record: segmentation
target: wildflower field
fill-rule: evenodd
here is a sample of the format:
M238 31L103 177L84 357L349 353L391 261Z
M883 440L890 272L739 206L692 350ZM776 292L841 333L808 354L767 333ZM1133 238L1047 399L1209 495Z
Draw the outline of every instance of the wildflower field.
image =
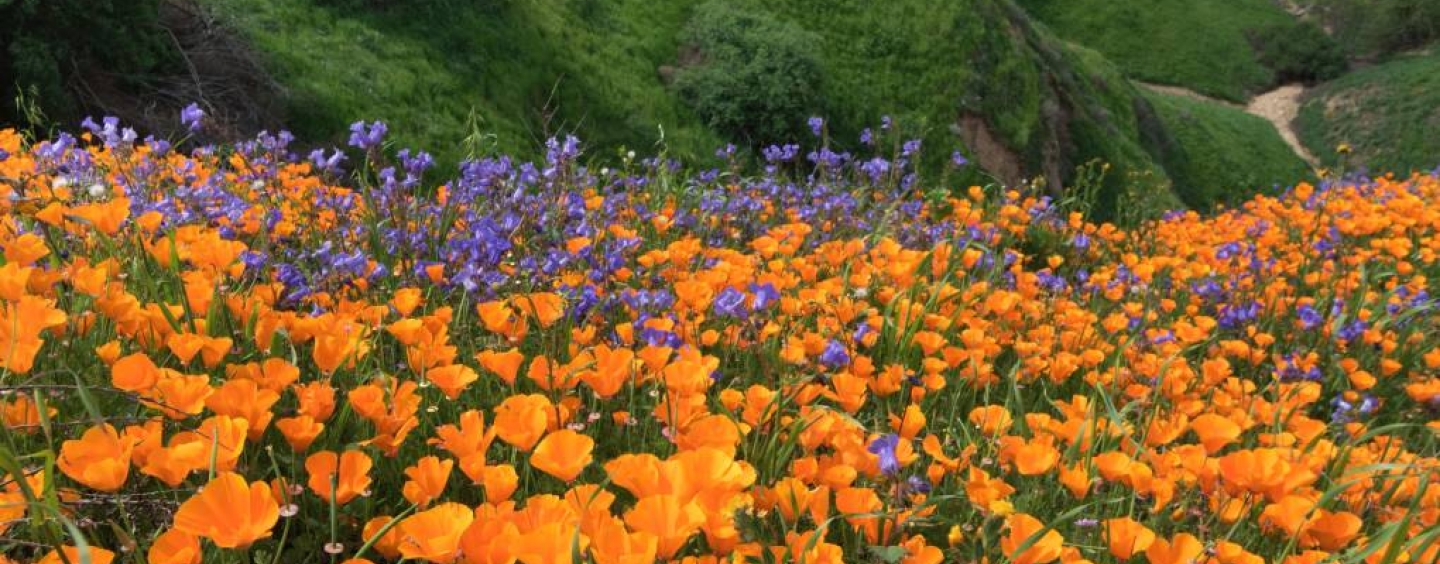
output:
M1344 562L1434 564L1440 557L1440 204L1440 176L1335 179L1254 198L1232 211L1176 212L1126 228L1088 221L1083 199L1056 200L1023 190L917 181L918 145L873 132L874 156L788 146L768 148L755 175L732 168L689 172L670 160L625 158L612 169L587 166L575 139L552 140L546 160L529 165L501 157L465 162L449 180L426 154L386 146L384 124L355 124L349 150L294 154L284 133L226 147L145 139L110 120L43 141L0 130L0 409L0 562L185 563L413 562L487 564L714 562L1297 564Z

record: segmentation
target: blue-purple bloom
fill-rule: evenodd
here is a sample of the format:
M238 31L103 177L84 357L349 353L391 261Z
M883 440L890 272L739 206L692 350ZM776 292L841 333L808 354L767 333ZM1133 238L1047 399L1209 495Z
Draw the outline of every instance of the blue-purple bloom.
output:
M827 344L825 348L819 357L819 361L823 364L831 368L836 368L849 365L851 360L849 355L844 345L839 341L831 339Z
M350 126L351 134L348 142L350 146L363 150L370 150L378 147L383 143L384 137L388 130L387 126L383 122L377 121L369 125L362 121L357 121Z
M1304 304L1297 308L1297 316L1301 323L1302 328L1308 330L1316 327L1323 322L1323 316L1309 304Z
M732 287L727 287L716 297L713 303L713 308L716 314L721 317L725 317L738 318L742 319L746 317L748 313L744 306L746 297L744 293Z
M180 122L192 132L198 132L202 127L202 122L206 114L197 103L191 103L180 111Z
M751 285L750 289L754 296L754 300L752 304L752 309L758 311L766 308L780 297L778 290L770 283Z
M896 452L899 440L898 436L894 434L887 434L874 439L867 447L867 451L879 457L879 468L883 474L893 477L900 472L900 464Z

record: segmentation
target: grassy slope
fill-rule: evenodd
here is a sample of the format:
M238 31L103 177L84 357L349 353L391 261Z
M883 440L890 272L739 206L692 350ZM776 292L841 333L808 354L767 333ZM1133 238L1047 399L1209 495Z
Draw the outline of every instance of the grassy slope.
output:
M400 142L434 150L462 145L472 109L481 120L481 131L494 136L497 149L527 153L552 133L575 130L592 146L646 148L659 139L661 125L670 147L683 154L703 154L721 143L665 90L656 67L674 60L678 30L689 13L684 3L629 0L578 3L544 2L465 2L463 7L446 6L451 2L411 3L404 9L339 10L314 0L201 0L257 44L292 97L290 124L304 138L343 142L347 124L357 119L385 119Z
M462 145L472 108L502 150L531 154L549 132L575 130L601 155L621 146L647 149L663 126L669 147L682 156L702 157L721 143L663 86L656 68L675 62L679 32L689 15L689 2L617 0L612 2L466 2L464 9L418 7L403 11L337 10L317 0L202 0L255 41L293 97L290 125L304 138L343 143L346 125L359 118L388 120L400 143L435 150ZM1115 165L1104 197L1113 203L1123 183L1171 184L1162 162L1175 163L1176 147L1207 136L1168 132L1162 119L1116 67L1096 52L1063 44L1032 24L1012 0L963 0L940 4L918 0L867 1L863 0L740 0L816 31L823 39L832 137L843 146L886 113L919 130L931 161L943 160L960 143L950 126L960 114L980 115L1032 175L1058 170L1062 175L1095 158ZM1206 195L1205 186L1234 184L1235 175L1204 178L1218 167L1190 167L1176 174L1180 189ZM1158 190L1157 206L1174 205L1169 190ZM1227 145L1218 143L1184 153L1212 154ZM1205 206L1209 197L1190 193L1183 200ZM1228 131L1226 124L1193 130Z
M1310 94L1301 109L1297 123L1302 142L1329 165L1336 162L1335 148L1342 143L1349 143L1354 151L1347 161L1352 165L1362 165L1374 171L1391 171L1430 170L1440 163L1440 137L1434 133L1440 128L1440 50L1429 54L1406 57L1356 71L1319 87Z
M1157 110L1166 128L1177 141L1178 149L1165 156L1164 162L1182 198L1192 207L1204 208L1210 203L1236 203L1277 184L1289 185L1305 177L1309 171L1307 166L1284 142L1271 124L1263 119L1221 104L1179 96L1146 91L1145 96Z
M1291 17L1269 0L1147 0L1143 2L1104 0L1019 0L1031 13L1061 36L1096 49L1115 62L1131 76L1142 81L1183 86L1210 96L1237 101L1271 84L1273 74L1258 62L1245 36L1246 31L1262 25L1287 21Z

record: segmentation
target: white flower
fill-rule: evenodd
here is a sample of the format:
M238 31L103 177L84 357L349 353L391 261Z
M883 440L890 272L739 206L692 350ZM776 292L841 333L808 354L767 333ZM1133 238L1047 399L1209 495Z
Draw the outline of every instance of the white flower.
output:
M87 190L89 195L93 198L101 198L107 195L108 191L107 187L100 183L96 183L89 186Z

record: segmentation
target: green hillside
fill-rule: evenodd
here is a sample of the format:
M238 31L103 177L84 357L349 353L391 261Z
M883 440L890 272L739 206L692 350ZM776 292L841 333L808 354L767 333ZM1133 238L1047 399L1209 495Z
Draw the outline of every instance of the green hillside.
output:
M1177 186L1186 187L1178 192L1188 206L1202 209L1214 203L1234 204L1249 198L1256 192L1278 185L1287 185L1308 176L1309 168L1284 142L1270 122L1237 108L1218 103L1149 91L1144 94L1157 110L1166 128L1178 142L1173 151L1162 155L1162 160Z
M1440 129L1440 51L1428 54L1404 57L1356 71L1312 91L1303 105L1297 123L1302 142L1328 164L1336 164L1339 156L1334 152L1341 143L1349 144L1354 151L1345 158L1350 166L1365 166L1374 171L1430 170L1440 164L1440 138L1435 132Z
M1285 29L1296 24L1294 19L1271 0L1148 0L1143 2L1107 0L1019 0L1031 14L1063 37L1099 51L1136 79L1154 83L1182 86L1210 96L1241 102L1251 94L1267 89L1275 80L1275 72L1265 64L1250 42L1249 34L1268 28Z
M501 149L527 151L549 134L573 130L595 147L650 148L663 132L670 150L688 156L703 155L724 142L665 85L661 67L681 65L682 35L694 4L687 2L479 2L456 6L353 6L343 2L260 0L204 0L207 4L254 42L291 94L290 124L303 138L339 140L349 122L362 117L388 120L403 143L432 147L456 146L471 133L471 110ZM967 0L940 5L914 0L878 3L858 0L755 2L737 0L732 7L787 21L818 36L824 74L823 100L832 140L839 148L855 147L860 131L888 115L925 140L925 158L936 164L961 145L990 171L1012 182L1035 175L1064 179L1079 165L1096 158L1113 164L1122 173L1111 175L1116 186L1131 173L1148 175L1164 185L1166 176L1146 148L1145 139L1164 135L1135 89L1116 72L1098 66L1032 26L1025 13L1008 0Z
M722 144L662 85L655 69L675 59L679 30L688 16L687 3L626 1L580 2L457 1L369 3L338 0L201 0L253 42L270 64L272 72L290 91L289 126L305 139L341 141L349 123L358 119L386 120L399 141L433 150L458 146L472 133L471 112L480 120L479 128L500 150L532 153L546 137L562 132L577 131L593 146L650 149L664 131L666 142L679 151L698 154Z
M1131 80L1137 72L1099 44L1070 44L1036 22L1015 0L957 0L943 4L922 0L691 0L577 0L145 0L159 5L157 20L127 23L126 30L149 35L177 26L216 21L235 42L209 52L240 53L254 65L226 78L278 86L280 112L252 112L257 120L223 129L231 133L281 125L296 133L302 146L343 145L352 121L381 119L389 124L395 144L433 150L443 165L494 151L536 157L548 137L573 133L587 142L590 158L613 162L626 149L649 155L662 150L693 163L705 164L716 147L735 142L746 156L767 142L808 140L810 116L826 117L826 142L839 152L899 151L898 139L921 138L923 170L938 173L958 148L973 162L956 182L1017 184L1038 177L1059 196L1080 167L1099 162L1110 165L1098 209L1112 213L1122 191L1145 195L1144 206L1158 208L1180 203L1205 208L1252 180L1265 185L1293 163L1277 140L1227 112L1148 97ZM175 63L150 73L169 79L144 82L151 94L106 93L79 110L110 113L120 95L150 118L141 129L160 131L183 104L200 97L218 117L232 100L210 100L201 76L192 90L165 92L166 80L189 81L195 69ZM886 115L898 128L876 148L863 147L861 132L878 126ZM1261 154L1281 156L1240 176L1229 166ZM76 112L54 113L49 127L68 124ZM49 80L56 88L68 82L62 64ZM0 113L0 121L25 122L27 117ZM84 9L79 0L62 0L69 9ZM1272 13L1254 7L1256 22ZM175 62L196 60L173 52ZM117 66L115 76L137 71Z

